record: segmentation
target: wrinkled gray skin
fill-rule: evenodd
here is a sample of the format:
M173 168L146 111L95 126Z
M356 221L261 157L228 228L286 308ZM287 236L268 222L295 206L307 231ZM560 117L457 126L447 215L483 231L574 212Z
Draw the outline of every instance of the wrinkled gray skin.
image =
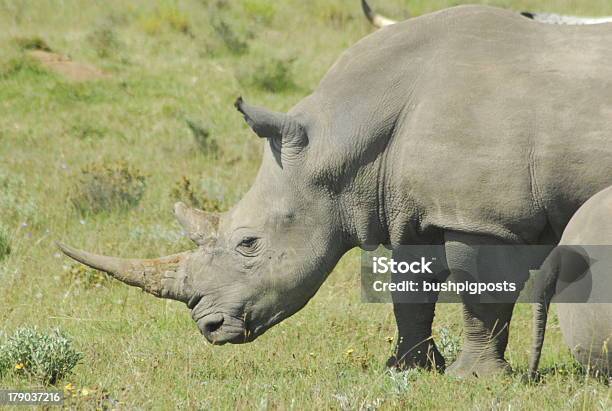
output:
M527 11L519 13L523 16L532 20L547 24L574 25L587 25L608 23L612 23L612 16L600 17L584 17L563 15L552 13L537 13ZM366 17L374 27L380 28L398 23L396 21L374 12L366 0L361 0L362 9Z
M557 287L559 277L570 275L573 279L577 274L597 269L589 265L595 260L588 246L612 246L612 186L590 198L576 213L569 222L558 246L545 261L541 274L546 280L536 299L537 303L534 307L534 337L530 367L531 376L536 375L544 339L548 309ZM578 361L588 369L596 373L609 375L612 368L612 357L609 351L612 346L612 304L591 302L600 300L591 298L584 303L561 303L557 305L560 327L565 341ZM605 287L601 292L609 292L609 277L612 273L596 271L591 274L595 283L592 288ZM602 265L603 271L610 267L607 263Z
M570 27L538 24L504 9L463 5L380 29L348 49L332 67L317 89L284 115L236 102L255 133L268 139L260 170L250 190L230 211L217 218L177 205L176 214L199 246L196 250L158 260L127 260L97 256L62 246L67 255L158 296L186 301L200 330L211 343L248 342L305 306L343 254L352 248L386 244L395 248L403 244L445 244L448 266L453 270L477 264L472 244L556 244L572 214L593 194L612 183L612 26ZM458 375L482 375L510 370L504 357L513 305L465 304L464 350L448 372ZM387 364L398 367L445 365L430 335L435 305L394 304L399 333L397 352Z

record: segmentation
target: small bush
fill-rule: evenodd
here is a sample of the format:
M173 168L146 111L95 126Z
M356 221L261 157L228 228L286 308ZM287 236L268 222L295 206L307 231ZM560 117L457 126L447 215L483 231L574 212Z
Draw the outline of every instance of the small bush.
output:
M213 7L216 9L221 10L229 9L230 6L229 1L230 0L217 0L213 3ZM208 0L202 0L205 6L208 6Z
M460 351L461 345L460 337L451 333L450 329L444 327L439 330L439 337L438 341L441 354L445 357L447 363L453 362L457 357Z
M244 0L242 5L245 12L248 16L257 21L264 24L270 24L274 17L276 13L276 9L275 5L271 2L264 0Z
M112 278L107 274L75 262L71 262L63 266L64 279L69 285L88 289L104 287L108 286Z
M191 30L189 20L187 16L175 8L168 8L161 10L160 14L167 23L169 27L178 32L185 34L191 34Z
M180 181L178 181L172 189L171 196L175 201L181 201L193 207L195 207L208 212L219 212L223 210L223 205L219 200L211 198L203 194L196 194L193 189L191 181L188 177L183 176Z
M12 335L0 349L0 362L4 368L4 373L10 372L36 379L42 383L53 384L70 373L83 357L82 353L75 350L72 345L72 341L58 330L47 333L40 332L35 328L20 328Z
M293 64L296 59L271 58L256 67L254 71L247 73L238 74L239 80L243 85L255 87L262 90L275 93L298 89L293 77Z
M247 41L240 36L234 29L223 20L219 19L220 20L212 20L211 25L216 34L223 43L226 49L231 53L235 55L241 55L246 53L249 48Z
M187 125L191 132L197 145L201 152L206 153L216 153L218 150L218 146L215 141L210 138L210 131L206 128L200 124L192 120L187 119L186 121Z
M140 26L143 31L147 34L152 36L157 35L162 32L163 28L163 23L160 19L155 16L147 16L140 19Z
M137 206L144 194L146 186L146 180L139 170L131 167L124 161L109 163L94 163L83 168L74 185L69 197L76 210L82 214L93 214L105 211L112 211L130 208Z
M90 33L87 39L100 58L107 58L116 55L120 45L120 43L115 32L110 25L104 25L97 28Z
M6 258L11 252L10 239L7 230L1 227L0 228L0 262Z
M14 39L15 42L18 47L23 50L39 50L49 52L53 51L52 50L45 40L37 36L32 37L18 37Z
M172 7L163 7L155 10L152 14L144 15L140 21L140 25L144 32L150 35L155 35L159 34L166 28L188 35L192 35L190 23L187 15L181 12L178 8Z

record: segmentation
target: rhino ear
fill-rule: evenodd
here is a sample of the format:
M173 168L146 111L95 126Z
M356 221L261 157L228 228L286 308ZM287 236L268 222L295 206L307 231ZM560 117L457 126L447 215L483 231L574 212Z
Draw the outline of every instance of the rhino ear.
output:
M234 105L238 111L243 114L245 120L254 132L260 137L281 142L284 135L291 137L293 141L296 137L300 143L306 143L305 134L302 126L293 118L288 114L272 111L264 108L253 106L247 103L239 96Z

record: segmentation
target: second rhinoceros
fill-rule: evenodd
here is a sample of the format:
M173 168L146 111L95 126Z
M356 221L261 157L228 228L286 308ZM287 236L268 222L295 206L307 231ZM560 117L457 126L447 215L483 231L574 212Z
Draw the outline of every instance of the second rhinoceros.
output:
M524 17L546 24L575 25L586 25L612 23L612 16L598 17L583 17L567 15L563 15L554 13L545 13L524 11L524 12L519 13ZM396 21L374 12L366 0L361 0L362 9L366 17L374 27L380 28L395 24L398 22Z
M448 266L453 270L474 264L477 257L470 251L473 244L556 244L572 214L593 194L612 183L612 25L569 27L537 24L509 11L490 7L461 6L412 19L375 32L348 49L328 72L316 90L285 114L257 107L240 100L235 104L257 136L267 139L260 170L251 188L231 210L219 216L176 205L176 214L198 246L195 250L153 260L129 259L101 256L62 246L64 252L75 259L158 296L185 302L204 337L217 344L249 342L306 305L343 255L352 248L385 244L393 248L408 244L445 244ZM513 304L464 303L465 326L463 351L448 372L458 375L482 375L510 370L504 357ZM399 339L396 354L387 362L391 366L444 366L444 361L431 337L435 304L394 304Z
M562 289L563 283L575 286L580 292L585 288L579 284L587 282L593 290L581 297L579 303L570 303L562 298L557 307L560 327L565 341L578 361L586 368L597 374L609 375L612 370L612 356L609 351L612 346L612 304L610 299L612 279L612 254L609 250L612 246L612 186L594 195L577 211L568 224L564 232L559 245L547 258L542 268L542 286L536 294L534 310L534 336L530 366L530 372L532 376L536 375L543 344L549 306L555 293ZM584 278L583 273L590 278ZM575 291L569 295L579 293Z

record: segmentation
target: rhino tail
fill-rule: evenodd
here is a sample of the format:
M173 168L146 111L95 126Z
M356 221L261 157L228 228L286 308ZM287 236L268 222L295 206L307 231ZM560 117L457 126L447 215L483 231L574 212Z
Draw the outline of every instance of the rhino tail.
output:
M533 306L533 332L531 354L529 366L529 371L530 379L535 380L537 377L539 364L544 340L550 302L550 300L543 302L536 302Z
M589 271L591 260L586 250L579 246L559 245L551 252L542 265L535 287L533 313L533 333L531 355L529 367L530 378L536 378L544 340L549 308L552 299L558 290L563 290L563 284L581 280Z
M550 303L555 292L556 283L559 275L561 249L558 247L551 252L542 265L535 289L533 309L533 326L532 343L529 367L529 374L531 380L537 377L539 363L541 356L545 335Z

